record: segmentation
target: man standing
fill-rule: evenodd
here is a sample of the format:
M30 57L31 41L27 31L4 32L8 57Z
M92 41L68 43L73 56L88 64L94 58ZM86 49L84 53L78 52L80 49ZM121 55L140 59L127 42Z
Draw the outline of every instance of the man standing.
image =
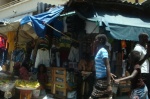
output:
M142 78L143 78L146 85L147 85L149 93L148 91L148 93L149 99L150 97L150 80L149 67L150 69L149 64L149 59L148 61L150 50L150 46L148 46L148 41L149 35L146 33L142 33L138 35L139 39L139 43L135 45L135 46L134 50L139 52L141 57L139 63L141 66L141 70Z

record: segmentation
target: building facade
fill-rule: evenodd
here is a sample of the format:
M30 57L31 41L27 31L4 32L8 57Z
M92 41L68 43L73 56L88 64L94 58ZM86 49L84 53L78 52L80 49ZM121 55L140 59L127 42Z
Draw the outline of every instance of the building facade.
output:
M40 2L41 2L54 5L60 5L65 3L69 0L0 0L0 11L1 15L0 17L0 21L2 21L6 19L13 18L19 16L25 15L27 14L31 14L37 11L37 3Z

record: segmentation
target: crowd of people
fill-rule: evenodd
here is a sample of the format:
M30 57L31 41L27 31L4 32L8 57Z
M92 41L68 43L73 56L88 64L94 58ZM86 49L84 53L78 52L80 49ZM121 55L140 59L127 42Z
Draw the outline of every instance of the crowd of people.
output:
M89 99L107 98L112 97L112 88L111 84L112 82L118 84L119 84L120 81L126 80L130 80L131 82L131 93L130 98L133 99L149 99L150 95L150 84L149 65L149 61L148 59L150 55L150 47L148 43L148 41L149 35L146 33L142 33L138 36L139 40L140 41L136 44L133 50L132 49L130 53L128 56L128 62L130 66L129 73L131 74L128 76L115 79L114 80L115 75L111 73L109 59L109 54L105 46L107 41L107 36L104 34L100 34L95 37L95 41L94 42L96 46L96 49L98 49L94 59L95 65L94 63L95 71L95 82L93 86L93 90L90 95Z

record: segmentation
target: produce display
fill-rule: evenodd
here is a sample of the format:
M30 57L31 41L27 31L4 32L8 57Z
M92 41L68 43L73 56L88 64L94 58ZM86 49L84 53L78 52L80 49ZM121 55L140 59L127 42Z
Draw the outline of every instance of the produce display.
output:
M15 81L11 79L8 77L1 76L0 79L0 90L6 92L4 91L9 91L10 90L14 87Z
M8 79L1 79L0 82L0 86L2 86L10 82L10 80Z
M16 80L15 83L16 88L23 88L21 89L25 88L29 89L27 88L31 89L35 89L39 87L40 85L38 81L34 81L26 80Z

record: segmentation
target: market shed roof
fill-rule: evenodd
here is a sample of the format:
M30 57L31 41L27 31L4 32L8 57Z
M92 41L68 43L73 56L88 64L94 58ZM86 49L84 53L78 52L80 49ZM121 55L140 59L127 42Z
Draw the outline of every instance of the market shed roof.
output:
M103 26L102 22L103 23L104 23L106 27L105 28L110 32L108 32L113 38L122 40L126 40L137 41L138 39L138 34L142 32L145 32L150 34L150 11L149 13L146 9L150 8L149 4L145 3L141 4L136 3L133 4L128 2L124 2L113 0L90 0L92 1L76 2L72 2L69 7L70 7L70 10L75 10L78 15L85 19L95 21L99 23L98 25L101 26ZM146 5L147 4L146 8L144 5Z
M96 10L102 10L107 11L118 12L124 14L128 14L140 17L150 17L150 10L149 12L150 6L150 0L148 0L142 3L134 3L128 2L125 0L77 0L73 1L70 5L70 7L71 7L77 11L83 12L83 14L88 12L92 10L93 10L93 8Z

